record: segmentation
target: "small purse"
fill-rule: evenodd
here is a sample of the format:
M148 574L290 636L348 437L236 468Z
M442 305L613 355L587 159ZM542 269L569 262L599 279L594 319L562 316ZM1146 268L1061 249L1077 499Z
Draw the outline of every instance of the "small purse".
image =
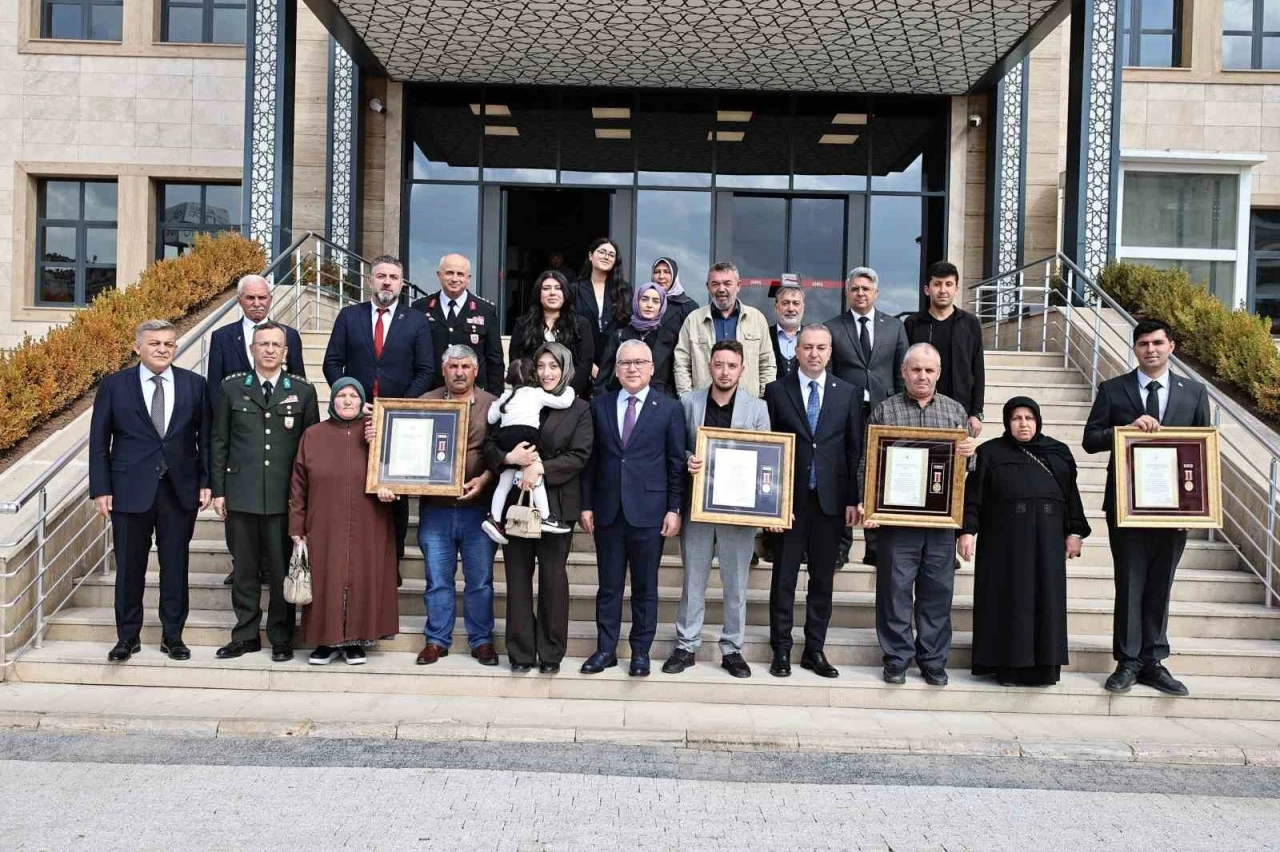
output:
M540 513L532 504L532 495L531 491L522 490L516 503L508 508L504 525L505 533L508 537L516 537L526 539L540 539L542 518Z
M290 604L299 605L309 605L313 602L312 575L307 546L305 541L295 544L290 562L289 571L283 583L283 592L285 600Z

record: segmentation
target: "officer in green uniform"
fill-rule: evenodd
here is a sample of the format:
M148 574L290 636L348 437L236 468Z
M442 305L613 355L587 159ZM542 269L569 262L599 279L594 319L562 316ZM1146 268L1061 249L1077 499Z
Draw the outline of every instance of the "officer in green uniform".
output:
M429 322L437 369L429 390L444 387L443 354L450 345L461 344L470 347L478 356L478 372L475 385L496 396L502 393L505 374L505 368L496 308L493 304L470 291L471 265L467 258L459 254L448 254L441 259L437 274L442 289L412 303L411 307L426 315Z
M291 660L295 610L283 598L283 584L291 551L288 532L288 502L294 457L303 431L320 420L316 390L305 378L282 371L287 352L285 328L276 322L264 322L254 331L252 345L254 371L233 373L223 380L215 414L211 447L212 486L214 507L228 526L234 556L232 598L236 621L231 642L216 651L218 659L229 659L260 650L261 598L259 566L265 558L270 571L266 630L274 662Z

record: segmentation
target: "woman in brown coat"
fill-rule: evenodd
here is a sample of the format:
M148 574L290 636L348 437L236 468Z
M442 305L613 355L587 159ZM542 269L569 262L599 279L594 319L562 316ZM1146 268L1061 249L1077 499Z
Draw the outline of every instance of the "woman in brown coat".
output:
M365 399L361 385L356 380L344 377L333 384L329 410L330 418L307 429L299 445L292 474L289 531L295 543L306 540L313 572L313 603L303 608L302 625L303 644L316 646L308 662L323 666L342 655L350 665L366 662L365 649L397 634L399 626L393 513L389 504L395 497L388 489L381 489L375 498L364 493L368 453L361 415Z

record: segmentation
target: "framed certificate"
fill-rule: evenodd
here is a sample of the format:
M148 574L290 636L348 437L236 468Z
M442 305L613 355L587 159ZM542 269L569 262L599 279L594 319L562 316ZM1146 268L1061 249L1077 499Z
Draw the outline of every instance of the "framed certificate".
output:
M456 496L461 494L465 468L469 421L469 405L466 401L411 399L390 399L376 398L372 415L376 430L370 448L366 480L366 493L375 493L379 487L387 487L397 494L416 495Z
M1219 437L1217 429L1165 427L1152 434L1132 427L1118 427L1114 429L1115 495L1116 519L1118 527L1141 528L1222 528L1222 509L1220 474Z
M703 467L694 477L690 521L746 526L791 528L792 490L795 436L790 433L781 433L699 427L695 455L704 460Z
M960 529L963 523L964 463L956 454L956 445L968 435L963 429L933 429L872 425L868 428L863 506L868 519L881 525Z

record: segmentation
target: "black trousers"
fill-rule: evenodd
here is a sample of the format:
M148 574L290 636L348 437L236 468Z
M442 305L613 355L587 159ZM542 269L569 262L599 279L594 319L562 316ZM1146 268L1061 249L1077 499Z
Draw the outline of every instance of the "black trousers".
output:
M511 538L504 551L507 592L506 621L506 647L510 662L533 665L537 660L543 663L560 663L566 653L569 615L569 586L566 565L572 541L572 534L560 535L545 535L538 539ZM538 577L536 612L532 585L535 569Z
M1107 520L1110 545L1114 565L1115 603L1113 626L1113 657L1117 662L1141 665L1168 658L1170 651L1167 635L1168 608L1175 572L1186 544L1186 530L1141 529L1117 528L1113 513L1108 513Z
M269 572L269 599L266 626L268 641L273 645L292 646L295 618L295 607L284 600L283 585L292 549L288 529L288 514L261 515L229 511L226 520L227 527L235 529L232 536L234 551L232 598L236 621L232 634L232 640L251 642L258 639L262 620L260 566L265 563Z
M113 511L111 516L117 574L115 584L114 606L118 640L130 643L139 639L143 622L145 582L153 531L157 547L159 567L159 615L162 627L162 639L181 639L189 608L188 583L189 548L198 511L185 509L180 503L170 481L166 477L159 482L155 499L150 509L144 512L132 513Z
M773 565L770 593L770 645L775 652L791 652L795 594L801 561L807 551L809 580L806 598L806 621L804 629L804 652L810 653L823 651L832 609L832 592L838 545L845 516L823 514L816 491L811 490L797 497L792 528L783 533L779 561Z
M399 576L399 562L404 558L406 538L409 524L409 513L408 498L400 495L392 505L393 517L395 532L395 540L397 559L397 576Z
M597 555L599 583L597 605L598 651L616 653L621 623L623 594L629 565L631 577L631 596L632 624L629 640L632 653L648 653L656 632L658 605L658 570L664 543L660 527L635 527L622 520L621 511L615 524L596 526L594 536Z

